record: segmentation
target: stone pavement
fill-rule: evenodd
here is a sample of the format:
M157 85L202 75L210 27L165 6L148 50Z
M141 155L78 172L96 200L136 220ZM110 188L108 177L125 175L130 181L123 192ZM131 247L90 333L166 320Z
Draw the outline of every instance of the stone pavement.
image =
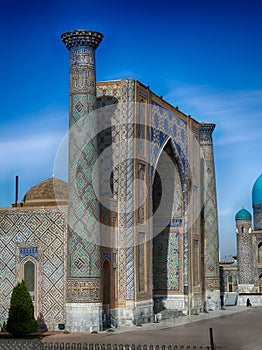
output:
M71 343L113 344L158 345L172 345L195 346L205 346L210 345L209 328L212 327L214 331L214 337L217 346L216 349L227 349L233 350L248 349L253 350L257 349L261 350L262 347L256 347L255 344L261 345L259 340L261 332L261 328L258 321L262 315L262 307L258 308L254 307L250 308L243 306L236 306L232 307L227 307L223 310L211 311L197 315L176 317L175 321L161 321L158 323L152 323L139 326L124 327L102 332L96 334L84 333L77 333L65 334L61 332L45 337L42 341L46 342ZM242 347L242 344L248 344L253 343L252 347ZM256 329L254 333L248 331L253 328L253 321ZM242 333L242 338L237 335Z
M158 323L145 324L141 326L124 327L108 331L93 334L87 333L65 333L62 331L50 332L40 340L45 343L46 349L59 349L61 344L63 349L70 349L72 343L72 349L80 349L82 344L112 344L114 349L125 349L125 345L128 344L130 349L134 349L139 345L138 349L147 349L142 345L165 346L172 346L164 349L175 349L175 346L182 349L195 349L210 346L210 341L209 332L211 327L213 331L215 348L217 350L262 350L262 339L261 335L262 325L262 307L255 307L247 308L244 306L237 306L233 307L227 307L223 310L212 311L197 315L176 317L175 321L162 321ZM0 344L0 349L20 349L14 345L17 340L1 339ZM20 340L21 349L26 349ZM39 339L31 342L39 344ZM5 347L8 345L12 347Z
M209 311L206 313L201 313L197 315L183 316L176 317L174 322L174 320L163 320L156 323L148 323L141 326L132 326L117 328L112 331L118 333L143 330L159 330L167 328L179 326L210 319L220 317L225 317L225 316L241 312L247 311L247 306L231 306L229 307L225 307L224 309L220 310Z

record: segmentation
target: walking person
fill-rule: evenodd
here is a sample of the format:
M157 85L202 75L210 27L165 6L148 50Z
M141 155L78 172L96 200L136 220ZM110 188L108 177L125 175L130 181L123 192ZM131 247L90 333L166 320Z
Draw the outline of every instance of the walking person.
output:
M252 306L251 302L249 298L247 298L246 305L247 307L251 307Z

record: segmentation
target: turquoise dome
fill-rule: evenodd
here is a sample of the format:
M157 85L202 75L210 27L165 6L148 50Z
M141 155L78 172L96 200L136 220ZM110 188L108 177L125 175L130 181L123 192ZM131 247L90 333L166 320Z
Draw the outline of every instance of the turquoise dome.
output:
M257 179L254 184L252 191L252 204L253 206L258 204L262 204L262 173Z
M235 220L251 220L252 218L251 213L247 210L243 208L240 210L239 210L235 216Z

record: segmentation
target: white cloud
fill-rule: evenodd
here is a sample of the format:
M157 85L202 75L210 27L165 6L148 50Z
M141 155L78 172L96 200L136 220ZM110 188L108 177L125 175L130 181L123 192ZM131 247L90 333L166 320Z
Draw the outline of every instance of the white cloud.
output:
M261 173L262 125L261 121L262 99L262 90L222 91L217 91L204 86L185 86L181 88L173 89L166 98L174 105L178 105L181 110L191 114L197 121L204 121L213 122L217 125L214 134L215 158L216 166L220 243L220 247L222 254L233 254L236 252L235 231L235 214L244 204L252 213L251 202L251 190L256 177Z
M44 110L32 115L23 116L1 126L0 133L0 159L1 167L0 178L5 179L12 171L18 171L27 174L31 172L31 174L45 172L48 168L50 174L52 173L53 163L57 149L66 131L66 127L68 123L68 119L66 115L66 111L55 109L53 112L50 106Z
M132 71L130 71L126 70L126 71L115 72L114 75L106 75L105 79L104 79L105 81L110 80L126 79L130 78L131 79L135 79L140 80L142 79L141 75L138 74Z
M0 142L0 156L2 161L6 159L12 162L12 156L18 155L22 155L26 156L28 154L33 154L40 151L46 150L53 146L58 144L61 135L57 134L37 134L39 135L34 135L30 137L22 138L17 140L17 139L10 140L8 141Z
M234 212L232 208L222 208L224 209L220 210L219 211L220 218L222 216L227 216L232 215L230 216L234 215Z
M261 125L262 95L262 90L244 91L214 91L205 87L194 87L184 87L172 90L168 95L168 99L175 105L179 104L183 112L184 108L189 110L192 116L196 115L196 119L209 121L217 124L217 134L216 145L225 145L231 143L238 143L252 141L261 141L261 133L262 129Z
M60 141L62 137L62 135L58 133L53 133L51 134L39 134L29 137L0 142L0 148L1 170L0 176L3 177L12 169L35 169L37 166L40 169L45 167L48 162L54 157Z

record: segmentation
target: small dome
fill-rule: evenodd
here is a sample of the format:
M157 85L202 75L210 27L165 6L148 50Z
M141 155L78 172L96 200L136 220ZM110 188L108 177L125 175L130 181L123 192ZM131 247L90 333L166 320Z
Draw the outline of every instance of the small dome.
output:
M252 191L252 203L253 207L255 205L262 204L262 173L257 179L254 184Z
M62 205L66 205L68 196L68 187L67 183L57 178L53 177L39 183L31 188L25 195L23 199L23 206L31 206L35 207L44 206L55 206L59 204Z
M251 220L252 218L251 213L243 207L241 210L239 210L235 216L235 220Z

